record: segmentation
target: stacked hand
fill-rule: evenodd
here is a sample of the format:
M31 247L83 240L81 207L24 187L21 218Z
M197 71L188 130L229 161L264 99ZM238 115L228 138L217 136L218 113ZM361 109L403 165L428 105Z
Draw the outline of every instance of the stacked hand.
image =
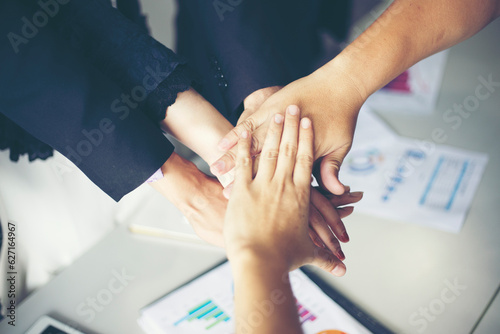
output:
M246 119L241 119L236 127L221 140L218 147L227 153L211 166L212 172L216 175L224 174L233 168L236 154L235 146L241 133L245 130L252 133L252 154L257 154L262 150L263 140L273 115L277 113L283 114L287 106L293 104L299 107L303 115L309 117L315 125L314 161L320 159L319 173L316 175L319 182L325 189L334 194L340 195L344 193L345 189L338 179L338 172L341 164L351 145L358 112L365 99L363 94L349 77L337 68L327 73L323 68L308 76L291 83L271 96L254 113L241 115ZM332 80L331 76L336 76L336 86L331 85Z
M222 229L227 201L222 195L222 188L217 181L203 174L195 166L174 154L163 167L164 179L152 185L178 207L189 220L200 237L209 242L223 247ZM216 150L212 149L220 138L231 129L231 125L224 119L220 119L220 114L194 91L191 90L180 94L175 104L167 110L167 117L163 126L167 129L182 128L186 123L190 123L196 134L188 136L184 134L172 132L177 138L186 143L203 157L207 162L213 162L217 156ZM359 201L362 197L362 193L352 193L348 191L340 196L331 195L327 196L322 195L322 191L311 189L309 216L310 230L310 235L315 244L321 247L325 247L335 254L342 261L345 257L338 241L346 242L350 239L341 220L352 212L352 207L335 208ZM252 93L245 101L245 111L239 121L252 117L263 103L281 92L279 87L273 87ZM205 138L201 141L193 142L193 138Z
M292 106L287 109L285 117L280 114L273 115L262 149L262 157L258 163L258 170L253 178L253 160L250 153L251 135L247 130L243 130L239 139L236 164L234 190L231 195L225 220L224 235L228 258L237 262L243 258L256 258L275 263L285 263L290 270L307 263L312 263L338 276L345 275L345 265L329 250L318 246L309 238L308 215L311 192L310 182L313 163L313 134L311 122L307 117L300 120L298 107Z

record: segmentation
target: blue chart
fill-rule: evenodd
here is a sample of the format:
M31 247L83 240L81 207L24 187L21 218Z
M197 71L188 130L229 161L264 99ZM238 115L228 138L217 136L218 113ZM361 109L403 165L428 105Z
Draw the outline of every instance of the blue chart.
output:
M203 302L189 310L187 315L178 320L174 324L175 327L181 324L186 321L189 322L197 320L202 321L212 321L204 328L208 330L220 323L225 322L230 320L230 317L218 306L210 299Z

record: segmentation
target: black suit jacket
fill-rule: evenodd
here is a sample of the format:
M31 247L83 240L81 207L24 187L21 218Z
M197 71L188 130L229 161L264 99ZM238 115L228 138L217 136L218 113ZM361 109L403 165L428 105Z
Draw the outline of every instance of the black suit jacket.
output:
M266 87L286 84L312 72L321 51L319 31L324 30L333 34L339 40L345 39L347 33L351 15L351 0L346 0L191 0L178 0L179 10L177 24L177 53L187 59L197 75L200 93L235 125L241 112L241 102L253 91Z
M62 153L77 165L92 181L113 198L117 200L138 186L154 173L169 157L174 147L166 140L156 123L155 116L164 113L167 106L175 100L176 92L169 92L165 84L174 72L181 68L183 61L172 52L151 38L143 29L124 17L107 2L100 0L44 0L40 1L2 0L0 4L0 111L34 136ZM158 94L158 90L170 93L166 100ZM188 85L176 85L178 90L186 89Z

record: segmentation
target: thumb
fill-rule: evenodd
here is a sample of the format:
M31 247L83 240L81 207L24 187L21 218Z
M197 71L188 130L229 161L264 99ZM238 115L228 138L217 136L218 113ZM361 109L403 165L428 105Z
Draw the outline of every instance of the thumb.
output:
M327 190L333 194L337 195L341 195L344 193L345 189L344 185L339 181L338 176L341 164L347 152L338 152L336 151L325 156L322 160L320 166L320 175L323 186Z

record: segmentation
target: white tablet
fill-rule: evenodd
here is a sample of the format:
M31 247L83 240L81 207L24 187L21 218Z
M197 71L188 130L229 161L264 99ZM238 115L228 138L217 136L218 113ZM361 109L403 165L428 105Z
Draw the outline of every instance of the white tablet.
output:
M37 320L33 325L25 334L85 334L79 331L48 316L43 316Z

